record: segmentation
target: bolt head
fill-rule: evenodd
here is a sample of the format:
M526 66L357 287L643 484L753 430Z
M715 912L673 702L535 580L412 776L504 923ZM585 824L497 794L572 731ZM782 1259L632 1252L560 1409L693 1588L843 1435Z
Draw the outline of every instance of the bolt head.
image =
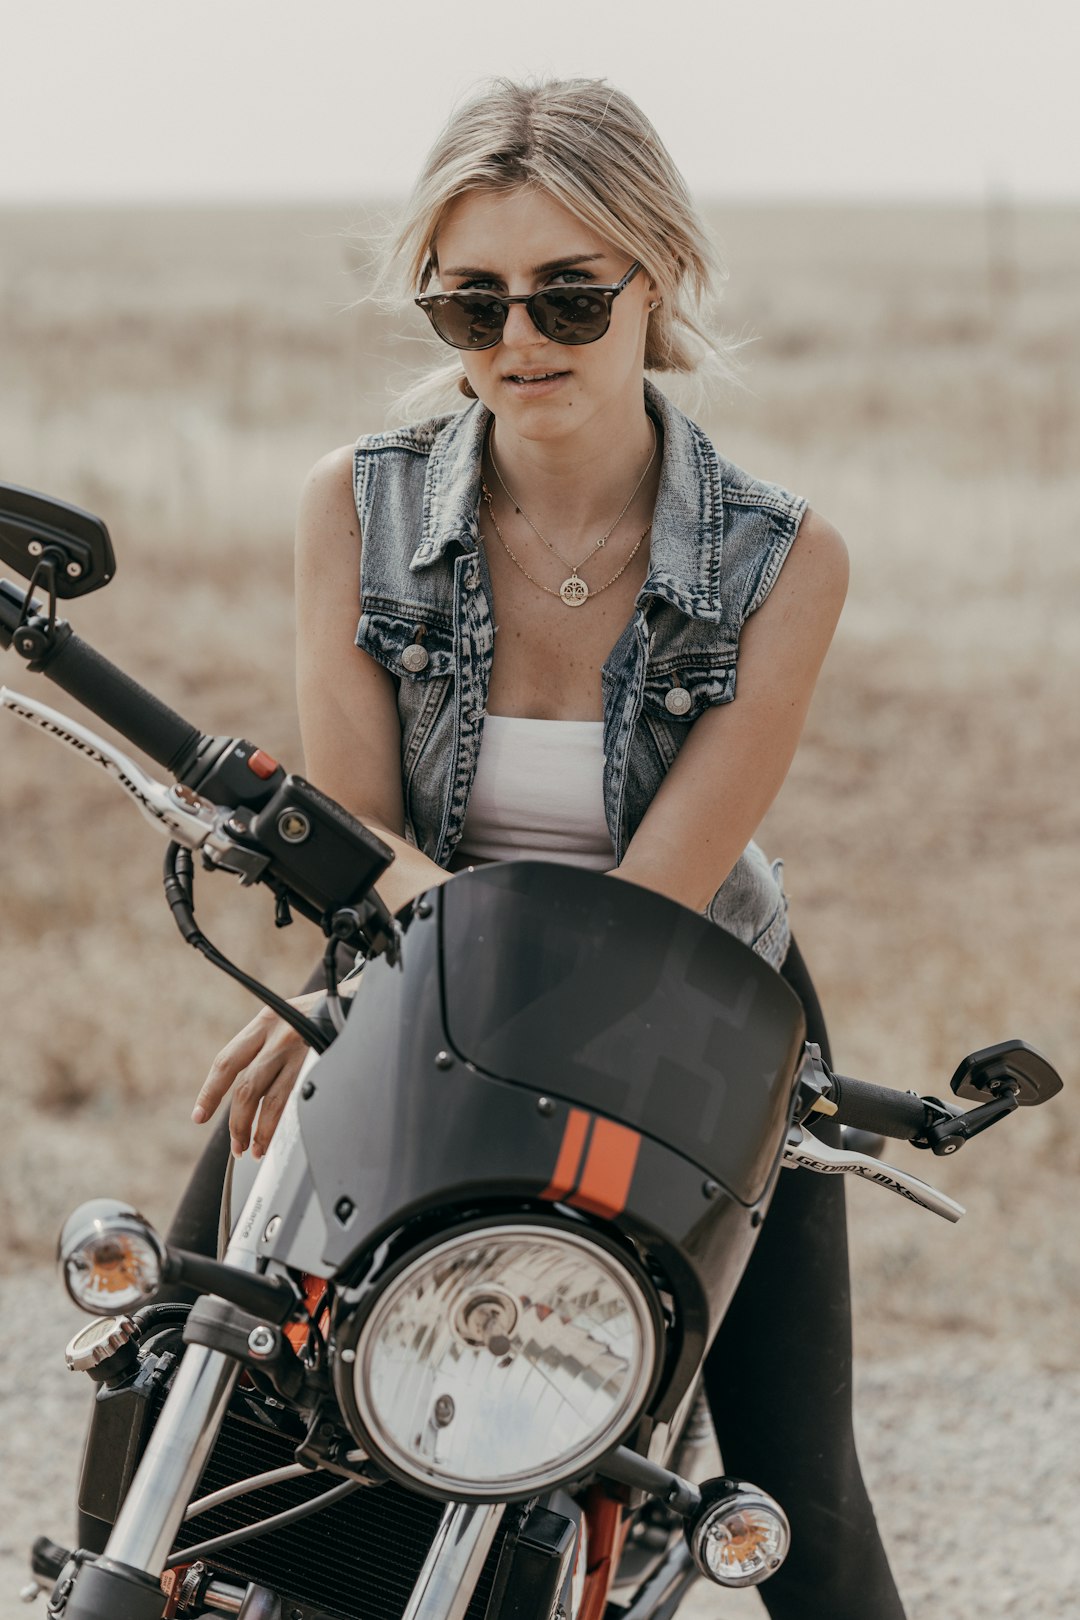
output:
M277 1234L281 1225L281 1219L280 1215L274 1215L269 1221L264 1231L263 1238L263 1242L270 1242Z
M445 1070L453 1066L453 1057L447 1050L441 1050L435 1054L435 1063L438 1068Z
M264 1359L272 1355L276 1347L277 1341L275 1333L270 1327L260 1325L252 1329L248 1337L248 1349L251 1355L258 1359Z
M720 1185L715 1179L709 1178L704 1181L702 1188L702 1193L705 1198L711 1200L716 1198L720 1191Z
M66 565L66 572L69 577L73 578L77 578L81 577L83 570L81 565L78 562L72 561Z
M555 1113L556 1109L556 1105L552 1099L545 1097L540 1097L537 1102L537 1110L542 1116L549 1117Z
M39 557L43 554L44 548L43 543L39 540L31 540L28 544L28 552L30 556Z
M308 817L301 811L294 809L283 810L277 820L277 830L284 841L290 843L299 843L305 841L310 835L311 825Z

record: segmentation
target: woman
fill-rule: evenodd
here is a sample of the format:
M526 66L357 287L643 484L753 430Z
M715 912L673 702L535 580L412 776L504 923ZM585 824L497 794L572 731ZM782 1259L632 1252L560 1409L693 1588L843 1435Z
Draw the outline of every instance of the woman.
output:
M317 464L302 495L297 534L299 705L309 776L383 836L398 856L379 888L393 910L470 861L530 853L591 866L670 896L737 934L788 977L806 1004L811 1036L826 1044L816 997L789 933L780 874L750 840L788 769L846 590L846 553L838 533L797 498L737 470L643 375L693 369L706 344L696 309L709 284L710 250L682 181L648 122L630 100L597 81L571 81L527 88L500 81L453 117L420 178L398 246L423 312L457 356L451 371L471 405L463 411L341 448ZM890 1620L903 1616L861 1480L851 1435L849 1305L842 1191L837 1183L785 1175L742 1285L707 1365L707 1386L727 1471L753 1479L784 1502L793 1522L793 1554L761 1594L773 1617ZM232 1151L265 1151L304 1054L291 1030L264 1011L218 1055L193 1116L207 1120L232 1084Z

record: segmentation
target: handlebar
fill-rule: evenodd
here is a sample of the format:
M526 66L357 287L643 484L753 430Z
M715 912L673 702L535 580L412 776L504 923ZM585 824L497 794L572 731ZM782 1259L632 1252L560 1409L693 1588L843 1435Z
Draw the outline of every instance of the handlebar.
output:
M377 948L394 949L389 914L372 888L394 858L392 850L338 804L244 739L207 736L105 657L8 581L0 581L0 648L12 647L32 671L44 674L160 764L178 785L159 784L106 740L33 699L0 688L0 701L28 721L37 724L111 772L143 811L186 847L201 849L205 864L236 873L246 883L267 883L279 898L279 921L288 919L290 905L334 935ZM194 924L185 936L195 941Z
M33 672L44 674L174 776L183 779L184 767L197 755L207 740L206 736L61 622L47 636L45 621L35 613L23 622L25 595L7 581L0 581L0 647L14 646Z
M922 1135L940 1115L940 1105L932 1106L916 1095L835 1074L831 1076L830 1100L836 1105L835 1119L840 1124L877 1135L910 1141Z

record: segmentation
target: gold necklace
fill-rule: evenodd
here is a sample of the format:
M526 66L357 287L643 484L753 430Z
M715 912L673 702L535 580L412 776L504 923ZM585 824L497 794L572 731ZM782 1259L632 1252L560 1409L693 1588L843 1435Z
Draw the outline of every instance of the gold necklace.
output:
M586 600L596 596L614 584L626 569L650 531L653 524L647 525L622 565L613 576L602 585L591 590L574 568L570 577L564 581L557 592L534 578L506 542L494 514L492 493L483 479L481 485L482 495L490 520L501 545L516 566L529 581L548 594L559 597L568 607L580 607Z
M587 584L580 576L580 570L599 549L603 548L622 520L641 487L655 459L658 446L658 432L653 421L653 443L651 455L640 477L616 519L579 562L574 563L567 559L539 529L506 484L498 467L490 441L487 448L495 476L507 498L542 542L572 572L556 593L545 586L540 587L552 594L558 594L568 606L581 606L590 595L608 587L604 585L591 593ZM538 584L525 570L507 544L495 519L490 489L483 483L484 497L498 538L513 560L532 582ZM648 527L639 539L623 566L622 572L648 532ZM616 574L606 583L611 584L620 576Z

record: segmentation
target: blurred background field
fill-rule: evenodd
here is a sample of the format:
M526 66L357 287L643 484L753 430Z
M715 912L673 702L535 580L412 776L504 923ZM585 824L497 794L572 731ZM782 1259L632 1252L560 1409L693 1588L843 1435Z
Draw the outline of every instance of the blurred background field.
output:
M846 535L854 560L851 596L791 775L761 834L767 850L784 855L796 931L820 985L840 1069L939 1095L965 1052L1017 1034L1043 1050L1066 1075L1066 1095L943 1162L898 1147L897 1159L969 1204L968 1220L951 1229L868 1187L849 1193L861 1362L884 1405L881 1434L903 1421L887 1409L888 1369L933 1343L956 1349L955 1369L1010 1368L1018 1391L1035 1375L1074 1379L1080 1274L1075 1238L1080 970L1080 211L990 206L985 208L723 208L713 214L731 276L722 306L727 330L745 339L743 387L696 410L728 458L806 495ZM245 733L291 764L301 761L292 697L291 524L304 472L322 452L385 423L392 393L429 354L416 311L394 317L363 301L376 217L360 210L0 211L0 477L89 507L108 521L120 560L115 584L71 608L77 629L207 731ZM0 737L0 1053L3 1263L16 1273L47 1260L62 1214L81 1198L107 1191L131 1198L164 1222L201 1143L189 1109L211 1057L254 1006L180 943L159 892L161 841L89 768L7 717ZM306 924L275 934L267 899L204 878L199 912L211 937L287 991L305 976L319 944ZM0 680L58 701L10 655ZM876 1467L886 1479L892 1452L883 1440Z

